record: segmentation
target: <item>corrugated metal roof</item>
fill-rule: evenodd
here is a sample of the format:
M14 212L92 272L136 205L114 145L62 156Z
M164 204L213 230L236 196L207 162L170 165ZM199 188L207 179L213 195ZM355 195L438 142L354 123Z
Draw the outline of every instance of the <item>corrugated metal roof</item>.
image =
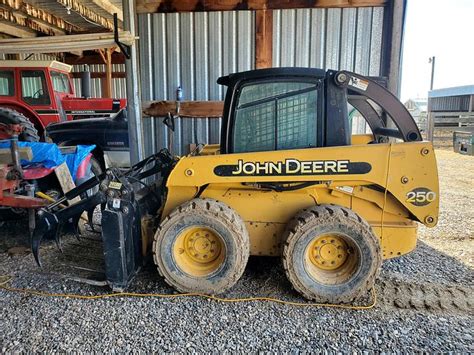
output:
M455 96L474 95L474 85L465 85L467 86L462 86L432 90L428 92L428 97L431 98L444 97Z

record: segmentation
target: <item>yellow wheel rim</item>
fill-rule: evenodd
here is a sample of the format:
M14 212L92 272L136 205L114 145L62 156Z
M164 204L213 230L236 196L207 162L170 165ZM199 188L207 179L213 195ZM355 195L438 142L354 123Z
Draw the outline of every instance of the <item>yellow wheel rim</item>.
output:
M177 238L173 247L173 256L177 265L181 270L189 275L196 277L201 277L209 275L218 270L224 261L225 257L225 245L223 240L216 231L206 227L197 226L188 228L181 232Z
M305 254L305 267L308 273L317 281L326 284L336 284L344 282L351 277L359 263L359 254L354 246L353 242L346 236L342 234L331 233L316 236L307 246Z

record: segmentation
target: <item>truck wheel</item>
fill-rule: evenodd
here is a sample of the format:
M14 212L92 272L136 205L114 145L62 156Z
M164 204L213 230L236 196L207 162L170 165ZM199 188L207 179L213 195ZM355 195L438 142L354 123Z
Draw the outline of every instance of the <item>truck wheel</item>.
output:
M31 121L25 116L17 111L7 108L0 108L0 122L10 124L19 124L24 127L24 131L18 137L20 141L34 142L38 142L40 139L38 132Z
M242 219L235 211L225 204L212 199L193 199L176 208L162 222L155 235L153 246L154 260L159 272L168 284L181 292L196 292L208 294L216 294L224 292L233 286L239 279L243 273L249 257L249 236Z
M296 290L308 299L326 303L350 303L373 287L382 262L379 242L368 223L350 209L332 205L320 205L302 211L288 224L286 232L286 241L283 252L283 263L288 279Z

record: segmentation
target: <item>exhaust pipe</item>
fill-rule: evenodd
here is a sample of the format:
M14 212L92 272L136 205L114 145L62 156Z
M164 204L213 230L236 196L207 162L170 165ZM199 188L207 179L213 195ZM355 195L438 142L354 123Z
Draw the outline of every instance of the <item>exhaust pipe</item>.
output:
M89 70L89 66L88 65L84 65L84 69L81 74L81 95L82 97L87 99L91 97L91 74Z

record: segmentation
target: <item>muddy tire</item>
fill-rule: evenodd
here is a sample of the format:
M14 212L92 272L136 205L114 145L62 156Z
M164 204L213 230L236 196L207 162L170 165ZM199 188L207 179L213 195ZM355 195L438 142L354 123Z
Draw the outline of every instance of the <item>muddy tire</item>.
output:
M353 211L347 208L331 205L320 205L301 211L289 223L286 230L286 240L283 252L283 263L287 277L297 291L308 299L324 303L351 303L360 296L365 294L373 287L381 265L382 261L378 238L374 234L369 224Z
M160 274L170 286L181 292L196 292L208 294L216 294L224 292L230 288L239 280L243 273L249 257L249 237L243 221L236 211L223 203L210 199L193 199L176 208L163 220L154 237L153 248L154 260Z
M38 142L40 139L38 132L31 121L25 116L17 111L7 108L0 108L0 122L10 124L19 124L24 127L24 131L18 137L20 141L34 142Z

